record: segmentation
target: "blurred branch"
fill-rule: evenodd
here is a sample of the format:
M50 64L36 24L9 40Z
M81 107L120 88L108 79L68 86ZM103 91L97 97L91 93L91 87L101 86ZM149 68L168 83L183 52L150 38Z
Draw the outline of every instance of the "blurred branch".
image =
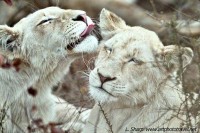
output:
M101 9L105 8L114 12L124 19L128 24L142 25L142 26L147 27L155 31L159 31L162 26L161 24L162 23L148 15L145 10L135 4L125 4L121 2L116 1L100 0L102 1L86 0L83 1L79 0L69 0L65 3L63 2L62 6L67 5L67 7L69 7L73 9L82 9L87 11L89 9L94 11L92 12L98 12L98 14L101 10ZM91 4L88 4L89 3Z
M104 0L100 1L86 0L83 1L79 0L68 0L67 2L61 1L63 7L67 6L68 8L77 9L81 9L92 12L96 12L96 14L95 15L99 13L103 8L110 10L115 13L121 17L130 25L136 25L145 27L156 32L162 36L166 36L168 27L166 25L171 22L170 18L174 17L173 16L172 14L158 14L156 10L156 8L152 0L150 0L152 5L154 9L154 14L150 12L135 4L126 4L121 2L115 1ZM188 25L188 21L184 20L178 20L177 23L177 27L176 27L178 32L184 35L191 36L195 36L200 35L200 23L196 21L191 21ZM177 12L177 10L174 11ZM153 15L155 14L156 16Z
M170 20L173 16L173 11L172 13L165 14L161 14L157 12L156 6L153 0L148 1L150 5L153 9L153 13L150 11L148 11L141 7L136 4L129 4L118 1L104 0L99 1L89 0L60 0L59 5L63 8L75 9L79 9L87 11L90 16L92 16L96 17L103 8L105 8L114 12L121 17L130 25L142 26L158 33L161 37L166 35L169 34L167 25L170 23ZM54 0L41 1L39 0L26 0L28 1L24 1L24 7L19 8L17 12L10 16L8 21L7 23L8 25L12 25L16 23L22 16L23 18L22 13L24 16L32 12L33 8L33 7L39 9L44 8L49 6L58 5L58 1ZM200 35L200 24L198 21L192 20L194 21L178 20L177 23L177 32L184 35L191 36L195 36ZM179 13L180 15L180 11L171 7L174 11ZM181 13L185 16L189 16L187 14ZM21 16L18 15L20 14Z
M179 20L178 22L177 20L177 27L176 27L178 32L181 34L192 36L195 36L200 35L200 22L198 21L192 21L194 20L187 21L183 20Z

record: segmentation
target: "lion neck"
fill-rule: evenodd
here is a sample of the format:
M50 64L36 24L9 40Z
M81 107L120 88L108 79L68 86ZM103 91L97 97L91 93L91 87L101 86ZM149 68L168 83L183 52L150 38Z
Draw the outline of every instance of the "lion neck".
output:
M49 91L55 84L56 86L58 82L61 81L64 76L65 75L66 75L69 70L71 63L78 57L74 57L64 58L63 56L63 58L59 60L54 60L53 62L51 58L50 61L42 65L41 67L37 67L39 72L38 73L38 80L36 84L33 84L33 88L35 88L39 91L41 91L45 93L48 91L48 92L52 92L50 91Z
M17 73L13 73L13 75L17 75L16 74L20 75L24 75L24 77L22 83L24 83L23 87L27 88L25 89L31 88L35 89L37 92L37 97L46 97L46 94L51 94L51 88L56 85L57 85L58 82L61 81L64 76L69 70L71 64L74 60L78 58L78 56L72 56L74 57L64 58L64 57L59 59L57 58L38 58L34 57L31 59L36 58L34 63L34 61L32 62L23 60L19 66L19 70ZM32 97L31 95L27 95L28 91L24 91L24 93L20 95L26 95ZM11 78L15 78L18 76L8 76L12 73L8 73L10 74L6 77ZM5 74L3 72L2 70L1 75L5 75L7 71L5 71ZM20 81L22 79L19 79L16 81ZM7 72L13 72L11 70ZM24 79L28 78L27 79L27 80Z

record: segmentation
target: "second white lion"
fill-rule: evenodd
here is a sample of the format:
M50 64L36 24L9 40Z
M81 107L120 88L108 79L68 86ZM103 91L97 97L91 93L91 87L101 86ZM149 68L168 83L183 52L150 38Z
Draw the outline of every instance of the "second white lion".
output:
M5 25L0 25L0 39L1 43L0 52L4 57L10 60L18 60L12 65L17 66L17 70L14 66L9 69L5 68L0 68L0 109L7 108L6 113L7 119L4 125L3 129L5 132L12 133L27 132L28 126L34 125L34 120L41 119L44 124L48 124L50 122L56 122L59 118L64 118L66 114L69 116L73 115L76 117L76 111L74 107L66 103L64 104L58 104L60 99L51 94L51 87L58 83L68 71L70 64L77 58L83 54L93 52L98 47L98 42L95 36L89 34L94 25L91 19L86 14L84 11L76 10L66 10L55 7L51 7L39 10L34 13L29 15L21 20L13 27L9 27ZM31 130L36 127L29 127L29 130ZM37 131L37 127L33 130Z

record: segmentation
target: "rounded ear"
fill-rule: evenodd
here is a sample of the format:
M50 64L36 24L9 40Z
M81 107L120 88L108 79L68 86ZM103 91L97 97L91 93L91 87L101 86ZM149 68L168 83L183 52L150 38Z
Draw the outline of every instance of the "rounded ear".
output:
M174 45L168 45L170 46L165 46L162 50L161 56L164 63L165 68L169 71L172 71L170 72L181 70L179 69L185 70L186 66L191 63L192 59L194 55L192 49L188 47L182 47Z
M13 51L14 46L17 44L16 41L19 35L20 34L13 29L14 28L9 27L6 25L0 25L0 47L1 45L0 49L5 50Z
M193 50L191 48L187 47L186 47L184 49L183 47L183 52L184 54L182 56L183 63L183 67L185 67L190 64L194 55Z
M103 8L100 14L100 24L99 24L101 32L103 39L108 38L114 34L117 33L115 32L121 29L124 29L126 26L126 24L124 20L119 17L115 14L109 11L104 8L104 10Z

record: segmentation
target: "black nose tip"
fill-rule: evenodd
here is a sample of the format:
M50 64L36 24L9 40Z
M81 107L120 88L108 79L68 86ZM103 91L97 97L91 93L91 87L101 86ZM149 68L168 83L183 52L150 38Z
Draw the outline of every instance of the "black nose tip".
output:
M85 23L87 23L87 18L86 14L82 14L80 15L79 15L75 18L71 20L75 21L81 21Z

